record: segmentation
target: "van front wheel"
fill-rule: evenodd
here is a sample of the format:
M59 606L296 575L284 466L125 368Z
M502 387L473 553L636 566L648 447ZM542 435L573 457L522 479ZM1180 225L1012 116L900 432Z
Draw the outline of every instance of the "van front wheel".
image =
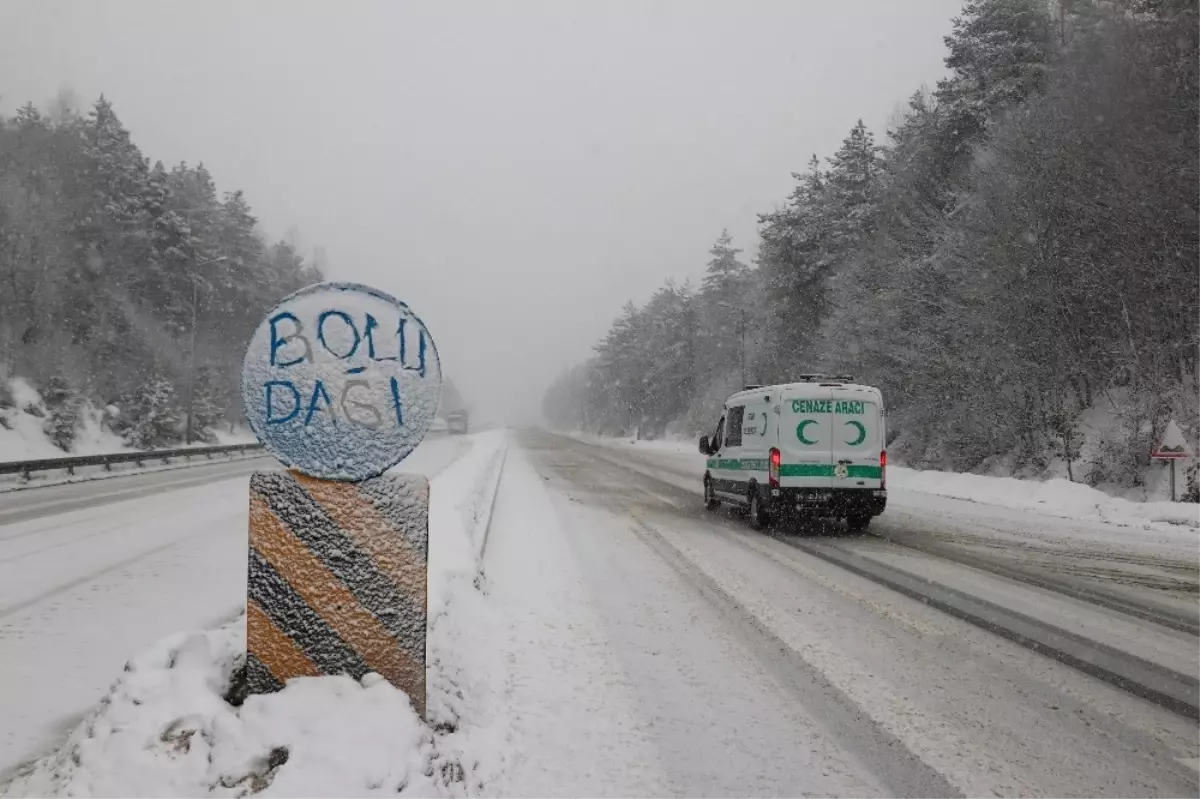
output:
M720 506L720 502L717 498L714 491L711 480L705 480L704 485L704 500L705 508L710 511L714 511Z
M761 530L768 524L768 517L759 497L759 491L753 490L750 496L750 502L748 512L749 522L752 529Z

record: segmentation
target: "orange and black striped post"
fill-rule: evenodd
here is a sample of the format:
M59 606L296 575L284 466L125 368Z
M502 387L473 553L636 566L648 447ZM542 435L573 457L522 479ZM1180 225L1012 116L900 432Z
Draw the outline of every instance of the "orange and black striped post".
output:
M361 284L327 282L308 286L279 301L253 332L242 365L242 395L247 421L259 440L289 469L254 472L250 481L246 669L238 695L280 691L290 678L345 674L358 679L375 672L406 693L420 716L425 714L429 481L421 475L388 475L388 471L415 449L429 429L440 401L441 369L436 346L420 318L395 297Z
M357 679L375 671L409 696L419 714L424 715L426 699L427 566L428 552L428 480L420 475L385 475L358 482L323 480L292 471L255 471L250 482L249 563L247 601L247 688L251 694L279 690L291 677L348 674Z

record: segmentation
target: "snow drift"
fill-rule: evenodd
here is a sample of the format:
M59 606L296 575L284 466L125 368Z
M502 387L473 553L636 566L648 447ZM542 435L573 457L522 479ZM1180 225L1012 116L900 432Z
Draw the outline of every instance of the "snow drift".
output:
M224 701L236 666L244 656L245 616L212 631L174 635L131 661L107 698L70 736L63 748L11 782L5 795L242 796L253 793L269 796L296 796L429 794L432 790L432 735L414 714L407 697L377 675L368 675L361 684L347 677L296 678L280 693L248 697L240 709Z

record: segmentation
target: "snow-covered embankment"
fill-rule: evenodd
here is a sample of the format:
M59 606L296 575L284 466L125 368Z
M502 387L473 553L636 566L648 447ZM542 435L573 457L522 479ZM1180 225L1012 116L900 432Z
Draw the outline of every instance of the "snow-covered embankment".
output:
M178 633L131 659L103 702L72 731L59 750L18 770L0 790L6 796L55 795L345 795L462 793L477 764L460 756L452 740L473 687L463 675L461 662L471 637L456 626L459 615L476 619L488 609L478 587L480 555L507 445L507 432L500 430L474 435L464 453L435 477L431 484L429 607L429 722L418 719L405 695L374 674L359 683L347 677L298 678L279 693L250 697L238 708L224 700L244 652L245 615L212 630Z

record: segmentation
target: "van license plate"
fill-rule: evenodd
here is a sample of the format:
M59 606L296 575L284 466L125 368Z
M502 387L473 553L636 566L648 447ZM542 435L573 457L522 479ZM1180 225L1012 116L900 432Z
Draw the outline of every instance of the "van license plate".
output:
M828 503L832 498L832 493L816 493L814 494L805 494L800 497L800 503Z

